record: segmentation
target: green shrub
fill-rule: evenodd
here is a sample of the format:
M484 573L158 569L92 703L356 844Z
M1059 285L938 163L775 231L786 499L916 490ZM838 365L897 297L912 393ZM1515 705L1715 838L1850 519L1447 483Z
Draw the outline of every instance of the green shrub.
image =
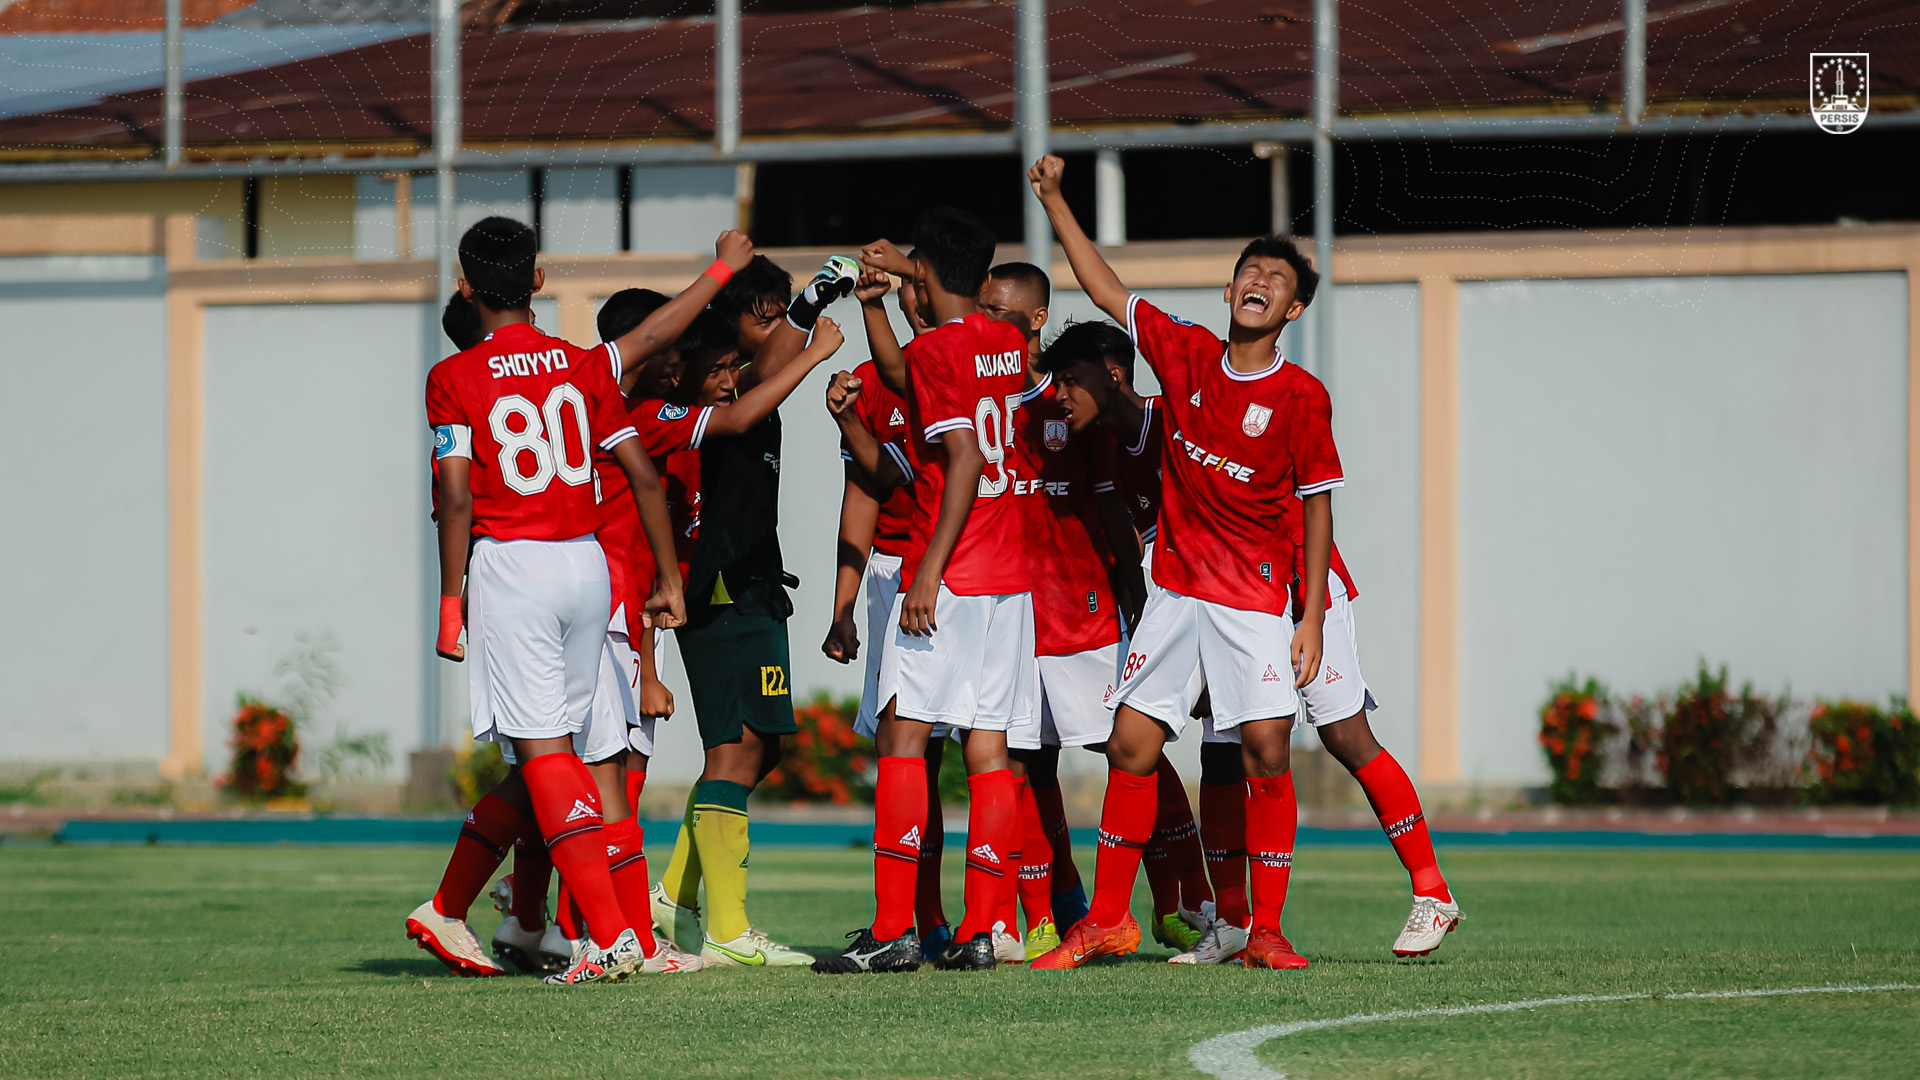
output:
M1808 755L1808 799L1819 804L1850 803L1910 805L1920 801L1920 725L1905 698L1895 696L1887 709L1850 700L1816 702L1808 721L1813 742Z
M790 752L766 778L759 790L765 798L797 803L870 804L874 801L875 761L872 745L853 731L860 700L848 697L836 703L823 691L795 709L796 732Z
M1608 694L1605 686L1591 677L1582 682L1571 672L1566 678L1550 685L1550 699L1542 706L1539 740L1554 775L1548 790L1554 802L1564 804L1591 804L1601 801L1602 747L1618 726L1607 719Z

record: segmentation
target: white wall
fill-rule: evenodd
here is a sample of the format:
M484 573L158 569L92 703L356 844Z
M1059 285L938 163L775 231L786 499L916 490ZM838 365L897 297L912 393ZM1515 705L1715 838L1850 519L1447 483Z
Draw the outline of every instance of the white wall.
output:
M726 165L638 167L633 170L632 193L632 250L639 253L678 253L710 251L719 232L737 226L736 167ZM817 267L789 268L802 283Z
M1879 698L1907 687L1906 285L1900 273L1462 284L1460 294L1462 768L1468 779L1516 780L1546 777L1533 734L1548 680L1576 668L1624 691L1655 691L1687 679L1701 657L1769 690Z
M617 253L620 243L619 229L618 170L609 168L549 168L545 172L542 212L542 249L554 254L600 255Z
M0 757L12 760L158 759L166 751L165 318L160 260L141 257L0 258L0 320L9 329L0 356L0 458L9 462L0 553Z

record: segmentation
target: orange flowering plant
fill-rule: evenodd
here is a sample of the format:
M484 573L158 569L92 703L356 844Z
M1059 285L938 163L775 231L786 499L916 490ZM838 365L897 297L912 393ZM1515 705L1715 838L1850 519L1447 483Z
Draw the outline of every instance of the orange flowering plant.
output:
M1854 700L1817 701L1808 717L1812 743L1808 756L1808 798L1815 803L1856 803L1909 805L1920 801L1920 725L1905 698L1894 697L1887 709Z
M1554 775L1548 790L1553 801L1564 804L1589 804L1601 801L1601 744L1617 727L1608 716L1608 690L1594 677L1582 681L1573 673L1550 685L1550 697L1542 707L1539 740Z
M761 788L767 798L798 803L826 803L840 805L874 802L876 764L869 741L859 738L853 727L860 703L852 697L836 702L823 692L795 709L796 732L791 750L778 767L768 774Z
M281 709L241 694L239 698L239 708L232 721L232 734L229 741L232 753L228 772L215 780L229 795L248 802L262 803L274 798L296 797L305 793L305 785L292 778L301 751L294 720Z

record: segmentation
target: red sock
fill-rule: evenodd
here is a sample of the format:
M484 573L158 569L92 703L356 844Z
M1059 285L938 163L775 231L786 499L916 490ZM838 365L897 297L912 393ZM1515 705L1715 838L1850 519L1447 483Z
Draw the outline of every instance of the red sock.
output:
M578 940L586 936L584 922L578 907L573 901L566 880L563 876L556 892L554 922L561 932L568 940Z
M488 880L503 862L510 847L528 824L518 810L498 795L490 792L481 798L466 818L433 901L435 910L449 918L465 919L473 902L487 885Z
M571 753L548 753L524 762L521 769L553 862L586 921L588 932L597 946L609 947L629 926L614 889L604 844L597 788L585 765Z
M907 933L912 927L919 860L927 824L927 771L923 759L891 756L880 758L876 792L876 820L874 837L876 913L871 932L879 941L888 941Z
M936 768L929 763L927 774L927 817L917 861L915 882L914 909L915 927L920 935L924 936L938 926L946 923L941 892L944 830L944 814L940 803Z
M1297 828L1297 803L1293 781L1290 772L1277 777L1249 779L1246 834L1251 873L1252 926L1278 930L1288 888Z
M526 930L542 930L546 923L546 903L550 887L552 864L544 842L530 822L529 827L514 843L513 895L512 914Z
M1025 910L1026 927L1030 930L1042 920L1052 920L1052 846L1038 811L1035 793L1024 779L1020 785L1021 825L1024 834L1019 871L1018 891L1021 905Z
M1250 919L1247 896L1246 819L1246 785L1240 782L1228 785L1201 784L1200 793L1200 830L1210 882L1215 892L1219 919L1245 929Z
M1155 918L1174 913L1177 907L1179 898L1179 881L1173 870L1170 854L1157 827L1143 852L1142 864L1150 889L1153 912Z
M1018 826L1016 785L1009 769L998 769L968 777L970 801L962 922L955 932L956 941L966 941L979 934L990 932L1002 906L1003 895L1009 874L1017 874L1017 864L1009 858Z
M1167 862L1178 883L1179 901L1188 911L1201 911L1201 904L1216 899L1206 874L1205 862L1190 799L1184 784L1172 765L1162 753L1158 766L1156 837L1168 854Z
M644 833L636 817L630 816L603 828L602 837L605 842L610 874L621 909L640 940L645 956L652 957L659 947L652 933L647 860L644 851Z
M1414 895L1452 902L1450 891L1438 867L1435 852L1417 793L1406 773L1390 753L1383 750L1373 760L1353 773L1365 792L1390 842L1410 875Z
M1024 849L1026 832L1022 815L1023 797L1028 787L1025 777L1014 777L1013 822L1010 830L1009 851L1004 854L1005 865L1001 883L1000 897L994 920L1004 924L1007 932L1016 936L1020 935L1019 904L1021 893L1021 868L1024 861Z
M1050 870L1054 893L1063 895L1082 883L1072 854L1070 832L1065 814L1061 790L1056 782L1049 786L1033 790L1036 808L1051 848L1052 858Z
M631 813L637 817L639 813L639 799L645 785L647 774L645 770L629 768L625 773L625 784L627 804Z
M1121 925L1129 914L1132 894L1142 855L1152 832L1157 807L1155 775L1140 777L1110 767L1101 820L1096 863L1095 890L1087 920L1097 927L1110 928Z

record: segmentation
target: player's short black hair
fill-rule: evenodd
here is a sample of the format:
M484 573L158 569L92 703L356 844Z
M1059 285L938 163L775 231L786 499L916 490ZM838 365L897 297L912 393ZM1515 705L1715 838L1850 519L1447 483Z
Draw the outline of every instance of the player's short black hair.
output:
M490 216L476 223L461 238L458 251L463 275L473 290L475 299L491 310L500 311L520 309L529 306L534 286L534 275L538 246L537 235L531 226L502 216Z
M677 341L677 348L687 370L691 372L697 367L703 367L714 358L739 348L739 335L735 322L709 306L698 314Z
M746 266L733 274L711 302L710 307L731 322L748 313L762 313L771 305L775 310L784 311L792 295L792 279L790 274L764 255L755 255Z
M443 310L441 321L443 332L456 348L463 351L473 348L482 342L486 336L477 307L466 297L457 291L452 294Z
M628 333L668 302L670 297L651 289L627 288L619 291L606 299L596 316L596 326L602 341L611 341Z
M1278 234L1269 234L1250 241L1242 251L1235 265L1234 272L1235 278L1249 258L1258 256L1281 259L1293 268L1297 281L1295 299L1303 305L1311 304L1321 275L1297 246L1292 237Z
M1009 280L1023 287L1037 291L1042 307L1050 302L1050 282L1047 274L1039 267L1027 262L1013 261L992 266L988 274L989 279Z
M1057 373L1077 363L1088 362L1097 364L1112 363L1122 368L1130 386L1134 378L1135 349L1126 332L1113 323L1103 320L1071 322L1044 349L1038 366L1042 372Z
M996 238L989 225L977 215L948 206L938 206L923 212L915 222L911 239L917 250L915 257L927 261L943 289L954 294L969 297L977 295L984 283L993 260Z

